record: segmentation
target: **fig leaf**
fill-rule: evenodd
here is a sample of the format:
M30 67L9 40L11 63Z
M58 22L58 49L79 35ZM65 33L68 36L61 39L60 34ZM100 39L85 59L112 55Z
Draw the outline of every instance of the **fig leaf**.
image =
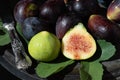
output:
M0 20L0 46L3 46L9 44L10 42L11 41L8 33L7 30L5 30L2 26L2 22ZM20 24L17 23L16 27L17 31L20 35L21 37L22 35L22 37L26 42L27 44L28 42L23 35L21 29Z
M2 26L2 22L0 22L0 46L2 46L6 45L10 43L10 38L8 32L7 34L7 30L5 30Z
M46 78L53 74L58 72L62 70L69 65L73 64L75 61L73 60L68 60L68 61L57 63L48 63L40 62L35 69L36 70L36 74L40 77L42 78Z
M80 69L80 75L81 79L79 80L102 80L103 73L103 69L102 64L97 61L90 62L84 61L82 61L81 64L82 67Z
M96 59L97 60L86 62L88 61L81 61L80 64L81 64L80 71L80 76L81 80L89 80L87 79L92 80L102 80L103 72L104 70L101 63L99 62L104 61L110 59L115 53L116 50L114 45L111 44L111 43L104 40L97 40L98 43L102 51L100 58Z
M101 47L102 53L99 59L97 60L99 61L103 61L107 60L112 57L115 53L116 49L115 46L114 46L109 42L104 41L106 40L99 40L97 41L100 47Z

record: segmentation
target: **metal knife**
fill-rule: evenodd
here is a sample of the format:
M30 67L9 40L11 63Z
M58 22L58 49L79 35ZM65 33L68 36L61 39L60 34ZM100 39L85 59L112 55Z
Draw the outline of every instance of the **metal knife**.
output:
M1 6L2 4L1 8L3 11L6 7L6 10L2 12L1 10L0 12L0 16L3 23L3 27L8 31L11 41L11 45L15 58L15 62L17 69L26 69L30 66L32 65L32 61L25 51L24 47L20 39L19 38L19 37L15 29L16 24L15 23L12 13L12 11L10 11L9 7L10 9L10 7L2 3Z

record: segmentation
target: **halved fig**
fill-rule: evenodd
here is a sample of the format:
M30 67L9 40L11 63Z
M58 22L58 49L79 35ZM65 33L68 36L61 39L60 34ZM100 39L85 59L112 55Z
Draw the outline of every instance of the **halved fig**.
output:
M75 60L83 60L87 59L91 57L95 54L97 47L96 49L97 45L96 47L96 42L94 38L92 36L86 29L82 23L79 23L71 29L66 33L62 39L62 49L63 55L67 58Z

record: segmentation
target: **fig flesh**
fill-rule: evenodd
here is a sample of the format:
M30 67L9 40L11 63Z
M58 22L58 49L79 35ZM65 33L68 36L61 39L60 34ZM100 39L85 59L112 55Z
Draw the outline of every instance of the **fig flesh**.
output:
M97 47L96 49L96 44L95 40L91 35L86 29L82 23L78 23L78 24L68 31L62 39L62 49L63 55L67 58L75 60L83 60L87 59L91 57L95 54Z

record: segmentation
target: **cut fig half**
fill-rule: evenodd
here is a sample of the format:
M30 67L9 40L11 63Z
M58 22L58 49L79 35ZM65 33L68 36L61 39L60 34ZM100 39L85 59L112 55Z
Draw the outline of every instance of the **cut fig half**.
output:
M62 49L63 55L67 58L75 60L83 60L87 59L91 57L95 54L96 50L96 44L95 40L91 35L86 29L82 23L79 23L71 29L66 33L62 39Z

